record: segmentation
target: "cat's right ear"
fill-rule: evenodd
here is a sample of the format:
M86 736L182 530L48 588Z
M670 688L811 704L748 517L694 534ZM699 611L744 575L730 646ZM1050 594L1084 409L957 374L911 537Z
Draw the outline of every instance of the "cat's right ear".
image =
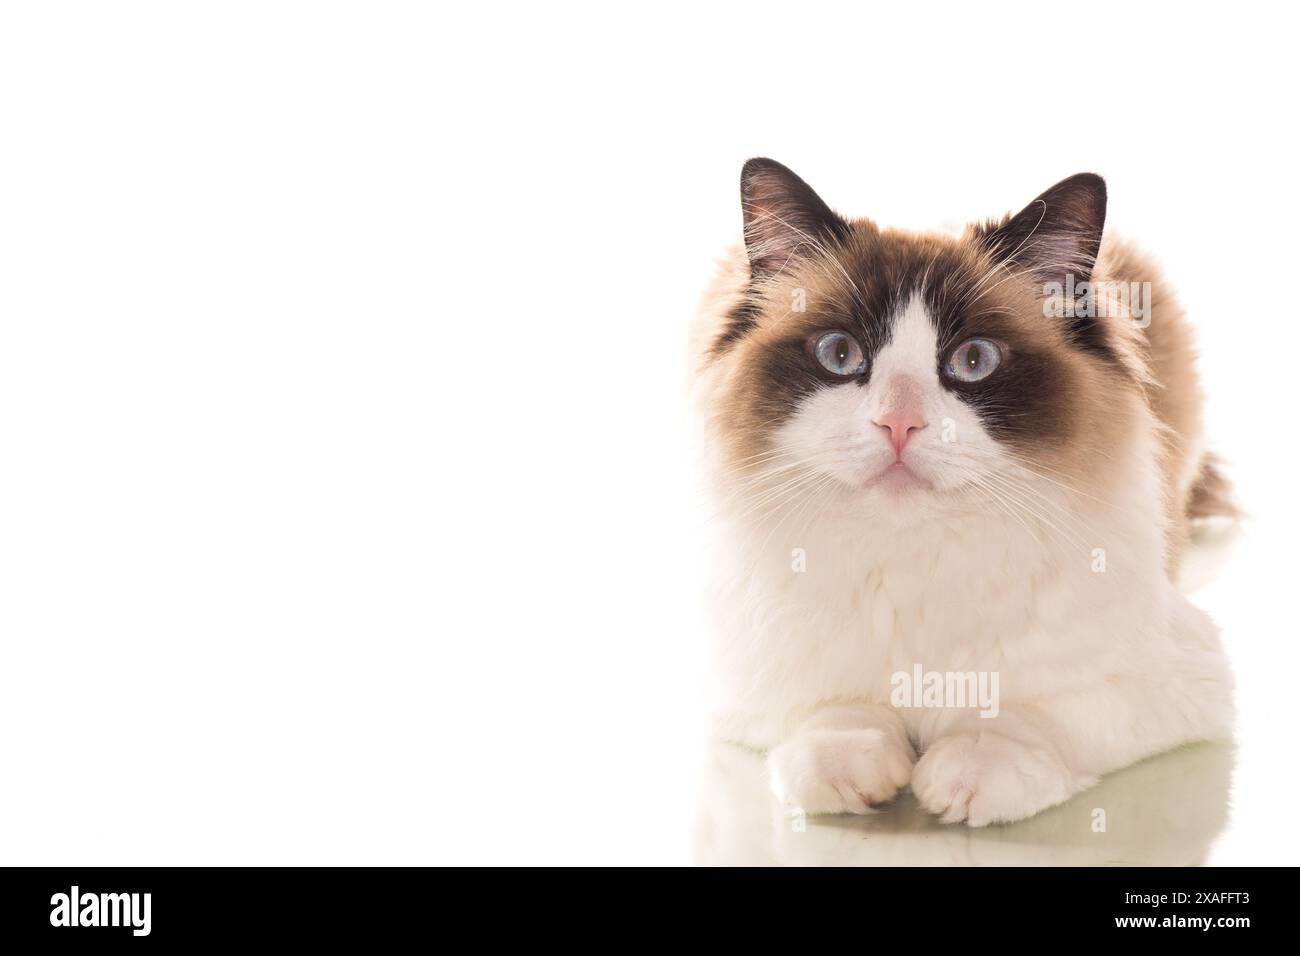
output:
M844 238L848 232L848 224L831 210L803 180L785 166L771 159L755 158L745 163L741 176L741 192L745 242L753 276L758 279L778 272L794 259L813 254L826 244Z

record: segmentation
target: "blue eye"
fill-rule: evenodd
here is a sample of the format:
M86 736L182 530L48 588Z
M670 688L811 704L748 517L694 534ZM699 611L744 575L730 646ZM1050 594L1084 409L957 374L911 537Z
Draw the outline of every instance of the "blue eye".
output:
M981 338L973 338L962 343L950 355L945 370L949 377L962 382L971 383L980 381L988 377L1003 361L1003 351L995 342Z
M817 340L814 350L817 360L827 371L840 376L852 376L861 374L866 369L866 360L858 343L850 336L842 332L830 332L823 335Z

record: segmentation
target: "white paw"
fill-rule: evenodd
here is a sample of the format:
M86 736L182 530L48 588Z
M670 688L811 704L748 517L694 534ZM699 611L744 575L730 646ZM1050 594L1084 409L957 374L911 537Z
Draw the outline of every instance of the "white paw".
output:
M886 802L908 783L915 757L910 744L899 736L877 729L814 729L803 731L771 752L768 762L771 787L778 800L812 814L867 813L872 805Z
M1075 777L1056 754L1049 749L1031 746L993 732L942 737L918 760L911 782L912 791L923 809L940 816L943 823L964 821L975 827L1024 819L1063 801L1096 781Z

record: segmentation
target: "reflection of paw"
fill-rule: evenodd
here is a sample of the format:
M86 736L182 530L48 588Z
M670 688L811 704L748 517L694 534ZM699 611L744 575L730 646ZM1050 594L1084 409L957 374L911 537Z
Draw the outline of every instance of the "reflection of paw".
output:
M1046 748L1034 747L994 733L985 732L940 738L917 762L911 785L919 804L930 813L941 815L941 823L966 821L971 827L1023 819L1064 801L1095 781L1075 778L1057 755Z
M900 736L877 729L819 729L803 731L771 752L767 762L772 791L780 801L813 814L867 813L871 805L886 802L908 783L915 757L910 744Z

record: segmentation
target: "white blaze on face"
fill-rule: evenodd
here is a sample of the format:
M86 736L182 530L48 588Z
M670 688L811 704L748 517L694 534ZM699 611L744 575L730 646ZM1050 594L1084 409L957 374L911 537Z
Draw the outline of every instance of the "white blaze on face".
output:
M866 386L857 380L821 388L810 395L775 435L779 449L815 462L851 487L877 486L885 490L952 489L966 483L966 476L982 472L1001 454L995 441L987 434L974 411L940 382L937 332L922 298L915 294L893 321L891 341L873 358Z

